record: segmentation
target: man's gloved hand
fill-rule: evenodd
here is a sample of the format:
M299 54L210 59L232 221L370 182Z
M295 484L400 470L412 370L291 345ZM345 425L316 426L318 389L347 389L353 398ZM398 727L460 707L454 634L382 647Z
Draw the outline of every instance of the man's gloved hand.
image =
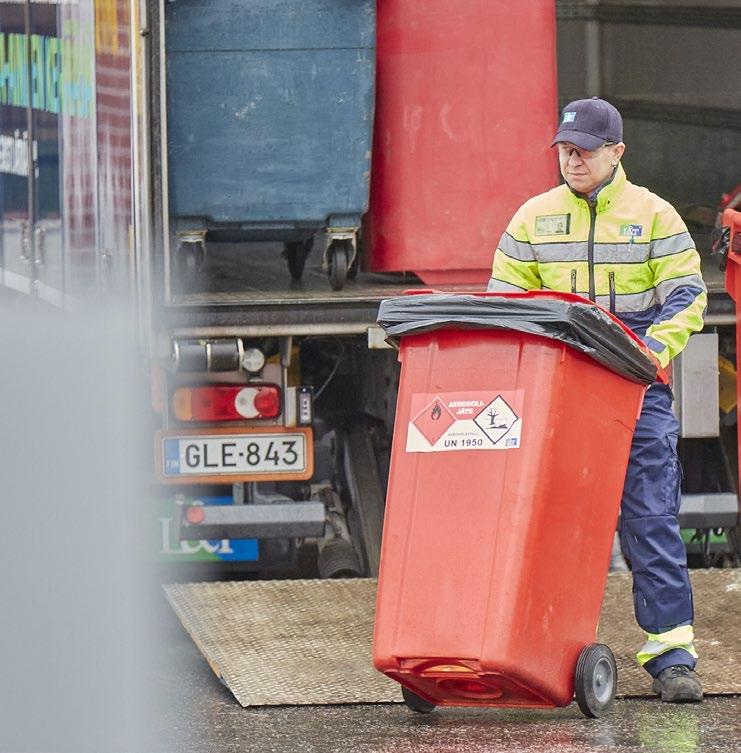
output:
M671 383L671 362L666 367L662 366L661 362L656 352L649 345L645 338L641 338L643 342L645 352L649 355L656 365L657 369L657 381L670 385Z

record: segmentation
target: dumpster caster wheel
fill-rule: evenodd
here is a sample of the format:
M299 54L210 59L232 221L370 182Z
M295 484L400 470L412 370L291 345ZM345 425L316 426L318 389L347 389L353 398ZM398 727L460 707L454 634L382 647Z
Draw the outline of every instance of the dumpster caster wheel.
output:
M609 711L613 704L617 687L617 669L613 653L606 645L594 643L585 647L580 654L575 671L575 692L578 705L583 714L588 717L597 718L602 716Z
M304 269L306 260L310 254L313 244L313 237L305 241L301 241L285 242L284 255L286 258L289 271L292 279L297 281L301 279Z
M404 703L409 709L417 713L426 714L432 712L436 707L436 705L422 698L412 691L403 686L401 687Z
M341 290L344 286L347 277L348 269L348 264L350 253L348 248L349 244L345 241L335 241L330 246L328 250L328 272L331 288L336 291Z
M351 265L348 267L347 279L352 280L356 280L359 268L360 252L359 248Z

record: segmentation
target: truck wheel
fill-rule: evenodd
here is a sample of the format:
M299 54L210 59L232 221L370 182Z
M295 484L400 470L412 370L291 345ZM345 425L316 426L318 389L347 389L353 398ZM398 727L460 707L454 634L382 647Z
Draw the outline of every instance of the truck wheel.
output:
M313 244L313 236L305 241L294 241L285 243L284 254L286 258L289 272L293 280L300 280L304 271L305 263L311 251Z
M347 241L335 241L330 246L328 250L328 271L329 279L332 290L338 291L343 288L347 277L349 254Z
M432 712L437 706L433 703L427 701L406 687L402 686L402 694L405 705L411 710L417 713L424 714Z
M580 654L575 671L575 693L577 702L580 709L585 716L593 718L601 717L609 711L614 702L617 686L617 669L613 653L606 645L594 643L585 647Z

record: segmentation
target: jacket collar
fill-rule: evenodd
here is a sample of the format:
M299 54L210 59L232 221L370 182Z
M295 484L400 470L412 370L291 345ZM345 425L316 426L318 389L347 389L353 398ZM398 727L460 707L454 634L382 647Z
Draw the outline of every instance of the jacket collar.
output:
M605 211L615 200L623 190L627 182L627 177L621 163L620 162L613 173L612 177L601 186L592 194L591 201L585 196L574 191L566 184L572 196L578 201L583 201L588 204L596 201L596 209L597 213Z

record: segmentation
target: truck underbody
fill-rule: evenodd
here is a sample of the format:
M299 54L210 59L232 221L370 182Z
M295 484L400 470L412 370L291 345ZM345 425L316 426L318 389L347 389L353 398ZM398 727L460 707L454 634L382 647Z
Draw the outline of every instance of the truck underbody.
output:
M257 347L268 353L291 353L285 376L313 391L315 471L309 480L250 483L248 479L233 485L176 488L175 537L186 543L201 538L203 547L230 551L230 539L260 539L255 559L230 565L246 571L332 576L376 575L399 364L375 322L380 300L425 287L414 275L373 274L359 271L340 292L329 289L320 252L308 258L302 281L293 281L286 275L281 243L209 243L202 266L183 283L174 285L170 301L161 307L156 324L169 351L172 342L242 343L241 347ZM696 409L687 386L676 402L684 407L689 434L679 442L685 477L680 517L692 565L707 565L734 561L737 556L735 469L735 426L731 414L710 437L691 435ZM704 271L711 292L704 333L716 336L709 346L726 355L734 350L734 305L724 290L721 272L710 263ZM189 502L205 502L219 497L219 504L194 526L187 518ZM229 500L241 509L227 511L223 503ZM679 366L677 373L692 373L692 368ZM163 371L167 371L170 358L162 358Z

